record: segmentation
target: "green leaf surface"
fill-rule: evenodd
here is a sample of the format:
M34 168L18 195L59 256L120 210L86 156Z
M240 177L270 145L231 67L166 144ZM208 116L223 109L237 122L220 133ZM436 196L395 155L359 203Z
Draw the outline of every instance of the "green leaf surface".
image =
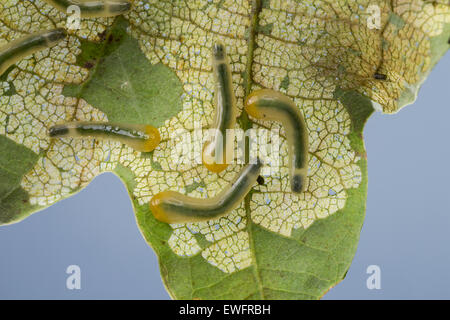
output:
M448 50L450 33L450 9L446 1L397 0L391 1L296 1L292 0L152 1L135 0L130 13L121 17L82 20L81 29L70 32L67 40L16 63L0 79L0 224L15 222L82 189L101 172L114 172L127 187L142 235L158 255L162 278L171 296L178 299L318 299L344 278L355 253L364 219L367 190L367 162L362 133L365 123L375 108L392 114L415 100L419 88L441 56ZM225 43L230 59L239 114L238 127L242 129L279 130L279 124L254 121L242 111L244 98L255 89L270 88L284 93L294 100L304 116L309 134L310 159L307 188L301 195L292 194L289 187L287 146L281 129L281 169L277 171L269 163L265 166L264 183L253 188L240 206L226 217L213 221L183 225L169 225L155 220L147 205L152 196L164 190L174 190L196 197L213 197L231 180L242 165L231 165L222 174L214 174L195 161L179 162L174 153L180 151L177 131L192 134L197 127L209 128L214 112L214 85L211 74L211 47L216 40ZM146 123L159 127L162 143L151 153L139 153L117 142L89 139L48 139L48 128L54 124L77 120ZM67 16L41 1L5 0L0 5L0 45L35 31L66 26ZM372 17L371 5L376 5L380 14L380 25L376 28L368 27ZM374 73L385 74L387 81L374 79Z
M181 83L174 72L162 64L151 65L141 50L137 41L126 34L127 21L119 17L107 34L105 42L99 45L87 42L81 46L81 50L88 50L93 58L87 61L78 61L78 65L83 66L87 64L93 68L91 77L82 86L76 85L65 86L63 92L64 96L75 96L83 99L107 114L110 121L130 123L147 123L157 127L163 125L165 120L175 116L182 108L182 102L180 98L183 93Z
M30 210L28 193L20 187L20 182L23 176L32 169L38 158L38 156L23 146L19 145L3 136L0 136L0 224L7 224L22 219Z

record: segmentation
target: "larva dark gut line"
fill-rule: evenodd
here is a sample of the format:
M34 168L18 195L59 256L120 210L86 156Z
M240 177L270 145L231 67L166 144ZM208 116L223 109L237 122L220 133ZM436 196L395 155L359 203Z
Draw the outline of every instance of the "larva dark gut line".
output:
M375 79L380 80L387 80L387 76L385 74L375 73L374 76Z
M52 30L41 31L13 41L0 48L0 75L2 75L9 67L36 52L46 49L55 45L60 41L64 39L67 35L65 30L61 28Z
M67 8L72 5L76 6L80 8L80 14L82 18L109 17L120 15L128 12L131 8L131 4L129 1L121 0L90 1L70 0L43 0L54 7L63 13L67 13Z
M291 190L295 193L299 193L303 191L307 174L308 164L308 135L303 117L293 101L286 96L276 91L266 89L258 90L249 95L245 103L245 109L248 114L253 117L265 121L274 121L281 122L284 127L289 148L290 168Z
M150 202L150 209L156 219L163 222L170 223L185 223L206 221L219 218L229 213L239 205L255 183L260 173L262 164L259 159L253 164L249 164L242 169L228 186L213 198L193 198L174 191L164 191L155 195Z
M150 125L122 124L117 124L105 122L72 122L54 126L49 129L49 136L53 138L60 138L69 137L76 138L91 137L99 139L112 140L119 141L138 151L145 152L149 152L155 149L159 144L161 139L158 129Z
M209 171L218 173L226 169L226 168L231 161L233 156L233 151L234 135L230 134L227 137L227 129L233 129L235 128L237 114L236 105L232 83L232 77L228 59L227 60L225 45L218 43L213 46L213 70L215 85L215 99L214 97L215 112L214 121L210 129L215 129L216 131L210 142L205 143L202 155L203 163ZM223 142L218 140L223 138ZM232 130L228 132L232 134Z

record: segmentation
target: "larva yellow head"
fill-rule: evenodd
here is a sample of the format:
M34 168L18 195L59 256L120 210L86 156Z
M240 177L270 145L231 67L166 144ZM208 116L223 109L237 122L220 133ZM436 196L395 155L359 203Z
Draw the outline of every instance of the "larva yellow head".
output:
M251 116L255 118L260 119L264 118L264 115L260 112L258 107L258 103L262 97L266 96L265 90L257 90L248 95L248 96L245 101L244 107L246 112Z
M215 173L219 173L225 170L228 166L228 164L219 164L215 163L211 164L206 164L204 161L203 163L208 170Z
M224 158L224 163L216 163L215 154L215 144L211 142L207 142L204 146L202 153L202 161L204 166L210 171L215 173L219 173L226 169L228 166Z
M150 125L146 125L145 128L145 133L150 137L146 140L144 148L144 152L149 152L154 150L159 144L161 140L161 137L159 132L158 129Z
M158 220L165 223L171 223L171 219L169 218L167 214L162 207L162 205L167 197L170 193L166 191L157 194L152 198L149 204L150 209L154 217Z
M296 107L292 99L280 92L274 90L268 89L260 89L262 90L257 90L251 93L247 98L244 106L247 113L251 116L258 119L263 119L270 116L267 109L274 110L278 110L281 104L288 105L293 108L297 108ZM269 112L272 113L272 111Z

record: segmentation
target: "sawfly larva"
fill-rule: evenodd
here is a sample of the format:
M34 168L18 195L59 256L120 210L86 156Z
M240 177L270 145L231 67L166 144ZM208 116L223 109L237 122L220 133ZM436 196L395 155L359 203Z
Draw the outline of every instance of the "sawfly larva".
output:
M295 193L299 193L304 190L308 167L308 135L303 117L293 101L283 94L273 90L263 89L251 93L246 100L245 105L245 109L248 114L256 119L281 122L284 127L289 148L291 189Z
M11 42L0 48L0 76L10 67L21 60L39 51L52 47L67 36L66 30L59 28L53 30L37 32Z
M71 6L75 6L79 7L80 11L80 15L82 18L111 17L121 15L127 13L131 8L131 4L129 1L121 0L106 0L102 1L98 0L89 1L73 0L43 0L60 11L67 14L67 9Z
M128 124L117 124L105 122L72 122L54 126L49 129L49 136L53 138L60 138L67 137L78 138L89 137L108 140L109 139L119 141L138 151L145 152L149 152L155 149L159 144L161 139L158 129L150 125Z
M237 114L236 105L233 89L231 72L228 60L226 54L226 50L223 44L218 43L213 46L213 70L215 85L215 95L214 99L215 111L214 122L211 128L216 130L212 141L205 143L202 154L202 161L208 170L218 173L226 169L231 160L233 153L233 135L227 134L227 129L234 129ZM228 133L234 131L230 130Z
M213 198L193 198L177 192L171 191L164 191L157 194L150 200L150 209L156 219L163 222L170 223L185 223L206 221L213 219L217 219L229 213L239 205L255 183L260 173L262 165L261 161L257 159L256 163L245 166L228 186Z

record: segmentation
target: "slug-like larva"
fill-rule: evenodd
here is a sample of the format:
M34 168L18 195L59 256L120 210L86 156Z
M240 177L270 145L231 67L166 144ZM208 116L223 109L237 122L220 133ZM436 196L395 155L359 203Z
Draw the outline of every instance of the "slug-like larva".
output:
M102 0L104 1L96 0L91 1L71 0L43 0L60 11L67 14L67 8L71 6L75 6L79 7L80 11L80 16L83 18L108 17L116 16L127 13L131 8L131 4L129 1L121 0Z
M246 166L238 173L233 182L213 198L206 199L202 198L193 198L174 191L164 191L157 194L150 200L150 209L156 219L163 222L170 223L185 223L205 221L222 217L234 209L239 205L255 183L260 173L262 165L261 161L258 159L255 164L250 164Z
M214 100L216 109L215 111L214 122L211 128L216 130L216 133L211 141L207 142L204 146L202 156L203 163L209 171L218 173L226 169L231 160L233 153L233 136L227 136L227 129L234 129L237 114L236 105L232 84L232 79L231 72L224 45L219 43L214 45L213 50L213 70L215 85L215 96Z
M54 138L71 137L75 138L86 137L91 137L101 139L109 139L119 141L138 151L145 152L149 152L155 149L159 144L161 139L158 129L150 125L122 124L116 124L105 122L71 122L60 125L53 126L49 130L50 137Z
M0 75L2 75L9 67L28 56L39 51L53 46L66 37L67 35L66 30L59 28L54 30L37 32L11 42L0 48Z
M387 76L385 74L375 73L374 76L375 79L380 80L386 80L387 78Z
M303 117L293 101L286 96L278 92L267 89L262 89L254 92L247 97L245 104L245 109L248 114L253 117L262 120L276 121L281 122L284 127L289 148L290 165L291 189L294 193L299 193L303 191L308 168L308 135Z

